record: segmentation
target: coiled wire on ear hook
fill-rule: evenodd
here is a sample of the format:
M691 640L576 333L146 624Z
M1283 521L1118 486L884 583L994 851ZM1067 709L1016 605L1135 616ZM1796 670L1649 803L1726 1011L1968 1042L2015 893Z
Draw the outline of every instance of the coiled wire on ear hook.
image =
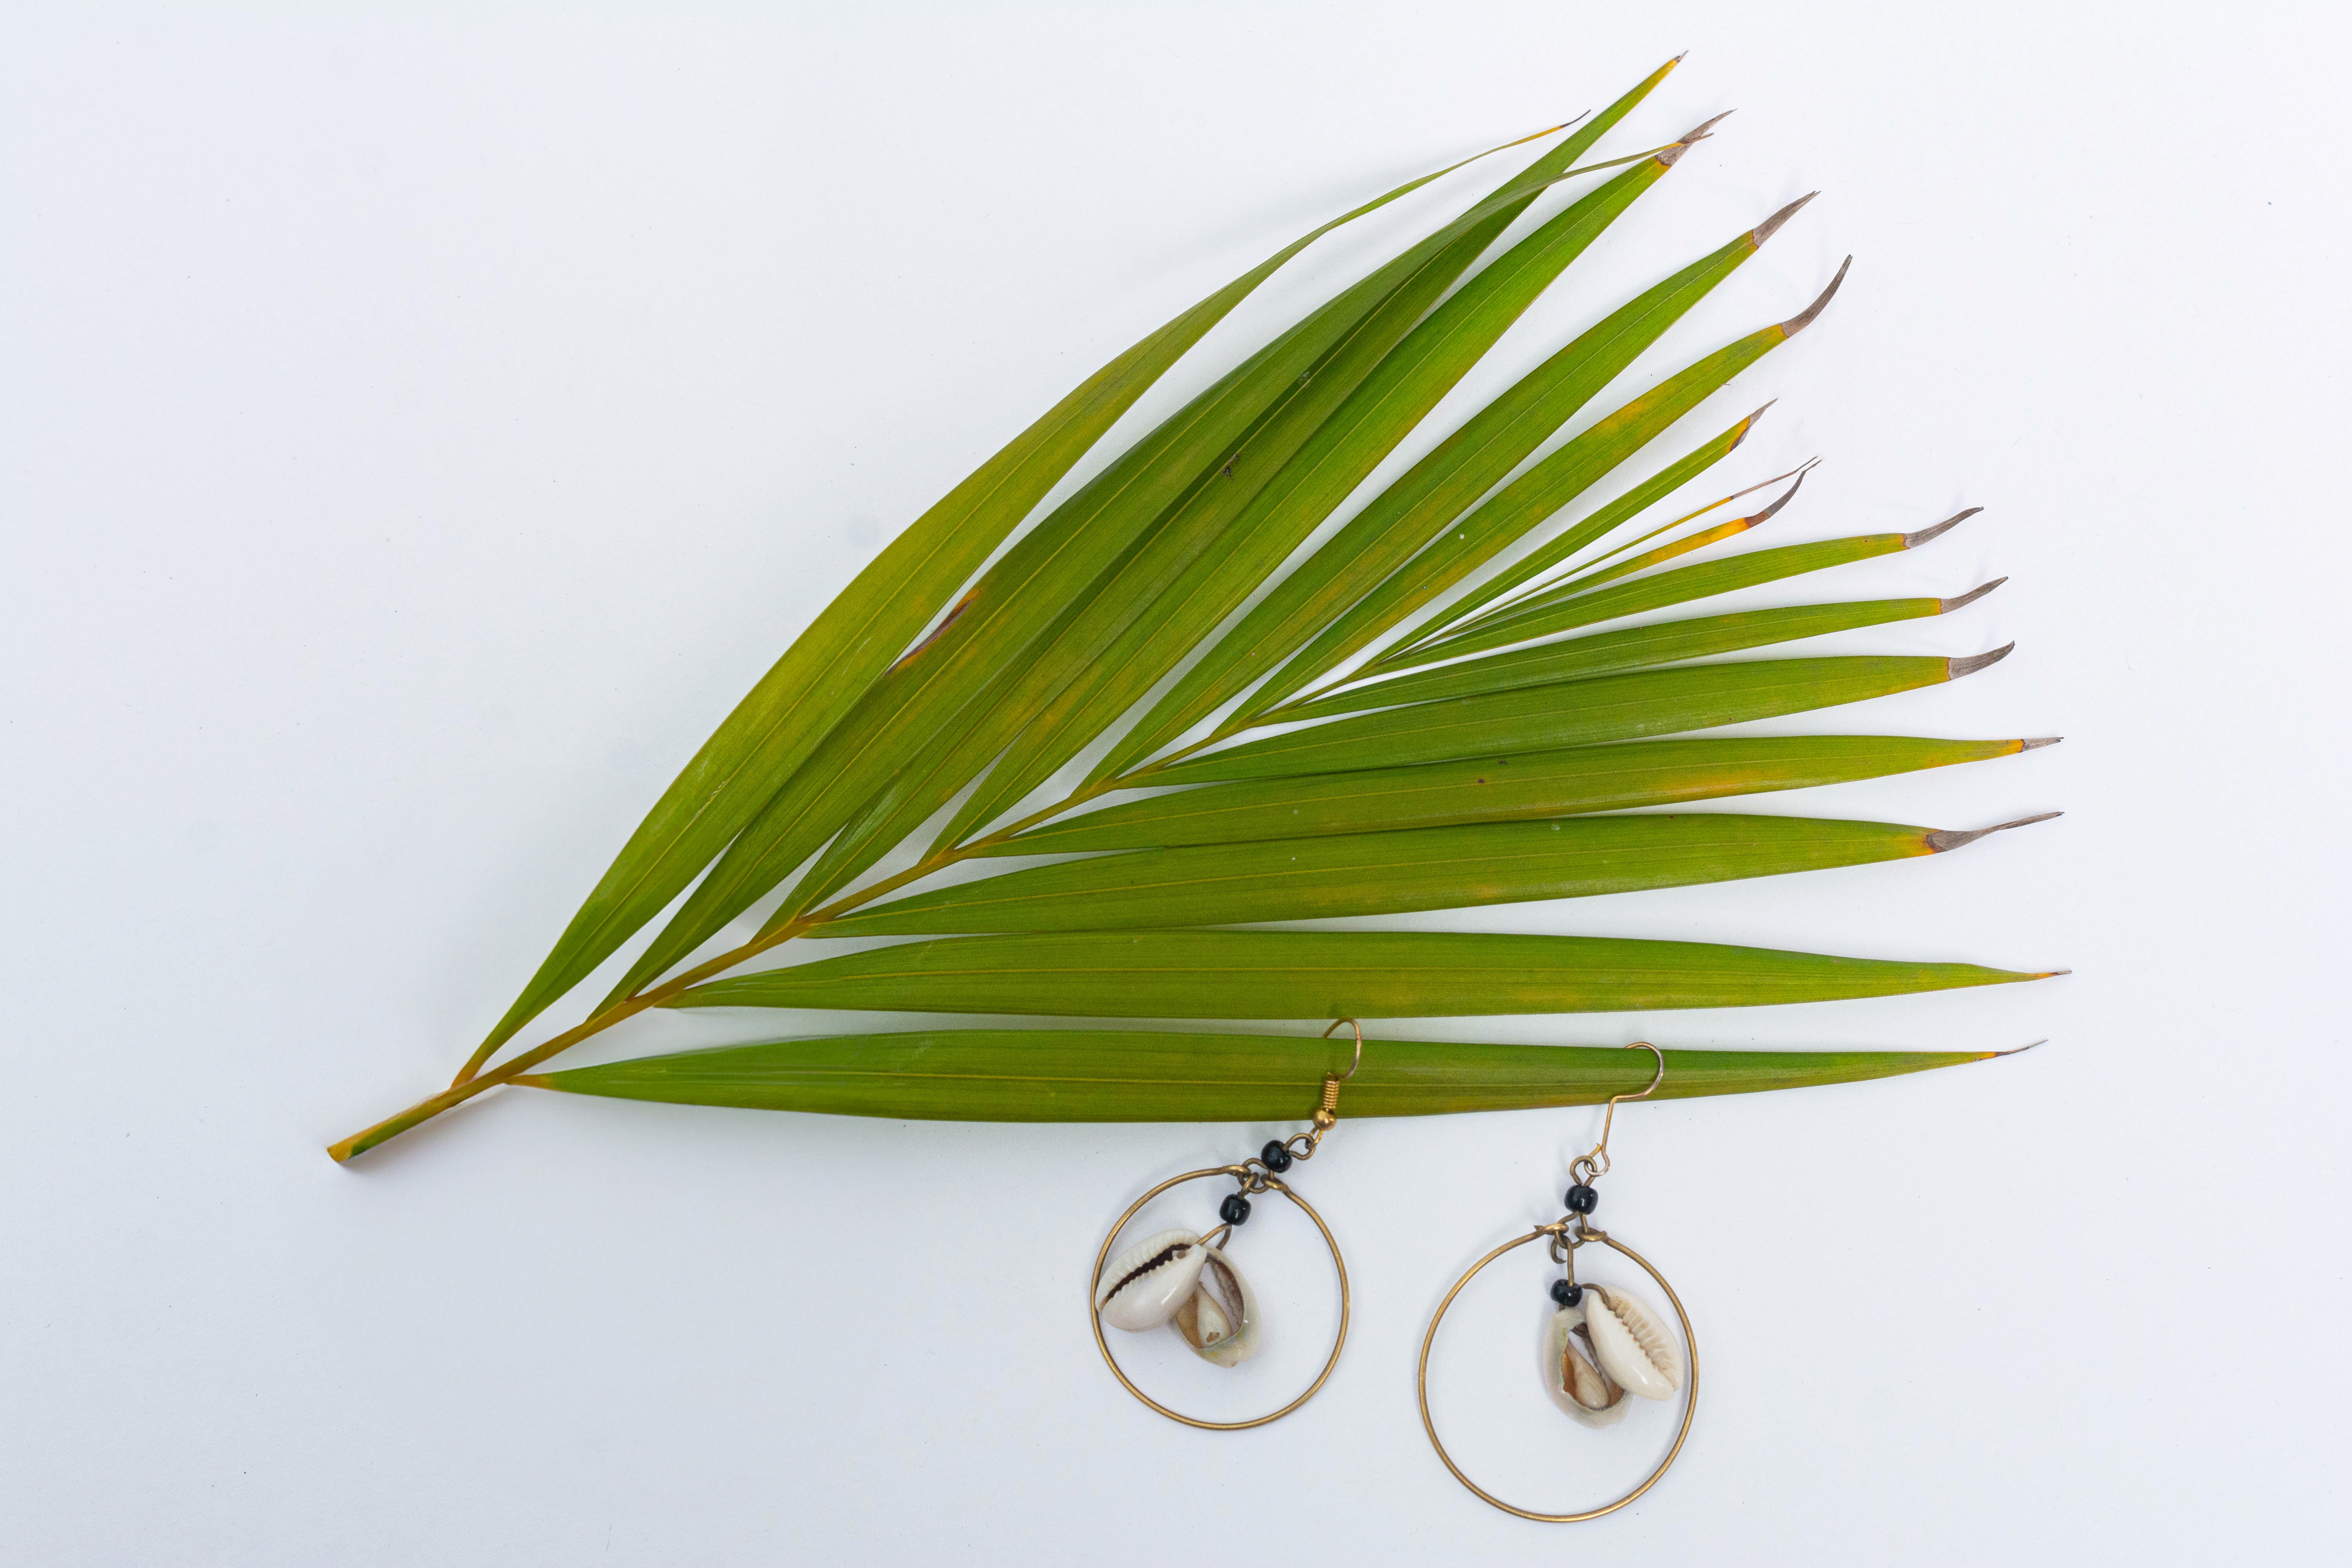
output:
M1321 1104L1312 1119L1318 1131L1326 1131L1337 1121L1336 1111L1341 1084L1353 1077L1360 1068L1364 1042L1360 1022L1351 1016L1333 1020L1320 1037L1327 1039L1342 1024L1349 1025L1354 1034L1354 1053L1350 1067L1345 1074L1326 1074L1323 1080Z
M1338 1124L1337 1107L1342 1083L1352 1078L1360 1068L1364 1043L1360 1023L1350 1017L1335 1020L1322 1034L1325 1039L1342 1024L1349 1025L1355 1031L1354 1057L1347 1072L1323 1075L1320 1103L1312 1114L1309 1131L1267 1143L1259 1155L1246 1159L1232 1168L1246 1195L1268 1191L1275 1176L1290 1168L1292 1163L1312 1159L1323 1137Z

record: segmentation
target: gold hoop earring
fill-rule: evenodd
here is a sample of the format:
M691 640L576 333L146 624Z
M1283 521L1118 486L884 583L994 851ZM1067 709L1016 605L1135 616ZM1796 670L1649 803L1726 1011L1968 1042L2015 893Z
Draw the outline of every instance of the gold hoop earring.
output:
M1339 1088L1360 1066L1364 1038L1355 1019L1339 1019L1325 1030L1325 1038L1343 1022L1355 1029L1355 1055L1347 1073L1327 1073L1309 1131L1265 1143L1257 1155L1234 1164L1189 1172L1160 1183L1134 1202L1112 1226L1097 1252L1089 1286L1090 1320L1097 1346L1114 1376L1140 1404L1172 1420L1202 1430L1234 1431L1265 1426L1299 1409L1320 1390L1336 1368L1347 1339L1350 1303L1347 1269L1339 1244L1322 1216L1280 1176L1315 1153L1323 1137L1336 1125ZM1259 1416L1239 1421L1210 1421L1179 1412L1147 1394L1118 1363L1104 1327L1137 1331L1169 1326L1202 1358L1220 1366L1235 1367L1255 1355L1260 1321L1255 1296L1224 1248L1251 1214L1250 1196L1272 1191L1289 1200L1313 1223L1329 1250L1339 1290L1339 1320L1329 1354L1310 1384L1287 1403ZM1112 1247L1133 1217L1157 1196L1186 1183L1222 1176L1238 1182L1218 1208L1221 1226L1202 1236L1182 1227L1157 1232L1112 1257Z
M1649 1098L1664 1081L1667 1065L1663 1052L1646 1041L1627 1047L1650 1049L1658 1060L1655 1073L1647 1089L1609 1100L1601 1137L1592 1151L1572 1162L1566 1215L1486 1252L1463 1274L1440 1302L1423 1337L1417 1372L1419 1407L1424 1431L1447 1470L1482 1501L1522 1519L1549 1523L1580 1522L1601 1518L1628 1505L1651 1489L1675 1461L1689 1436L1696 1409L1698 1362L1696 1334L1682 1301L1664 1275L1643 1256L1590 1223L1599 1199L1593 1184L1611 1168L1607 1143L1617 1102ZM1574 1512L1544 1512L1517 1506L1479 1487L1456 1463L1439 1436L1430 1406L1428 1379L1432 1351L1446 1312L1469 1282L1501 1257L1537 1240L1548 1240L1551 1257L1565 1271L1549 1289L1558 1308L1548 1331L1546 1368L1548 1393L1579 1424L1595 1427L1616 1424L1630 1411L1632 1399L1665 1400L1682 1393L1685 1408L1673 1441L1660 1463L1633 1489L1601 1507ZM1654 1313L1636 1296L1614 1285L1577 1281L1576 1253L1597 1242L1638 1266L1664 1293L1680 1326L1686 1355L1677 1358Z

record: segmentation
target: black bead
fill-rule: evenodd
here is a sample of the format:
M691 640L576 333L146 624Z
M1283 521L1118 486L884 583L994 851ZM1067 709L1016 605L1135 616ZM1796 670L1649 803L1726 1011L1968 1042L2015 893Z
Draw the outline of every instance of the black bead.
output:
M1288 1170L1294 1163L1294 1157L1282 1141L1276 1140L1266 1142L1260 1152L1260 1161L1269 1171L1278 1173Z
M1246 1221L1251 1211L1251 1205L1245 1197L1237 1193L1229 1195L1223 1200L1219 1211L1221 1218L1229 1225L1239 1226Z
M1587 1184L1578 1184L1568 1189L1565 1198L1566 1206L1571 1212L1581 1215L1591 1215L1597 1207L1598 1195L1596 1190Z
M1567 1279L1563 1279L1553 1282L1550 1290L1551 1298L1563 1307L1574 1307L1580 1303L1583 1293L1582 1289Z

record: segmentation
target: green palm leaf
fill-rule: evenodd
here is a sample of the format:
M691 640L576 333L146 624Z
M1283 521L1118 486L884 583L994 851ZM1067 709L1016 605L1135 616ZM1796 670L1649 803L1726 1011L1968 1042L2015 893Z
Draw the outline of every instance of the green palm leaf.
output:
M1810 736L1641 742L1311 776L1241 782L1180 790L1056 820L996 842L985 853L1011 855L1166 847L1548 818L1824 785L2011 755L2048 743L2042 740L1954 741L1881 736Z
M1517 753L1688 731L1854 702L1965 677L2008 655L2005 647L1969 658L1851 657L1755 660L1651 670L1523 689L1503 689L1393 709L1270 736L1181 762L1155 773L1153 783L1175 783L1317 774L1355 768L1376 757L1391 765Z
M1114 767L1182 731L1286 659L1311 662L1381 611L1354 616L1358 605L1550 437L1675 321L1757 249L1788 215L1784 212L1629 302L1498 396L1370 504L1273 590L1166 695L1103 767ZM1669 408L1675 418L1786 333L1704 361L1616 414L1542 463L1481 510L1481 539L1531 526L1665 426L1657 419Z
M1920 547L1974 513L1973 509L1935 527L1910 533L1887 533L1784 546L1687 566L1603 588L1601 581L1619 574L1617 568L1528 596L1411 650L1410 662L1424 663L1553 636L1601 622L1684 604L1885 554ZM1729 535L1770 514L1736 520L1693 538L1691 549ZM1621 563L1623 571L1642 570L1684 552L1674 547Z
M1219 622L1398 444L1566 268L1672 165L1662 154L1648 158L1577 202L1502 255L1417 322L1394 302L1382 309L1412 331L1401 343L1389 336L1354 365L1318 373L1285 429L1252 442L1244 456L1273 469L1269 481L1227 502L1229 525L1202 531L1197 546L1160 550L1122 574L1138 580L1114 636L1067 666L1050 699L1008 707L969 748L986 756L1018 731L1018 740L940 837L951 844L1022 798L1123 714ZM1564 169L1651 89L1654 76L1528 172L1534 178ZM1528 205L1507 206L1460 240L1446 259L1455 276ZM1223 469L1205 495L1236 490Z
M663 1102L920 1120L1096 1122L1295 1120L1315 1101L1324 1072L1345 1069L1348 1055L1312 1037L1134 1031L974 1029L855 1036L760 1043L651 1057L522 1078L518 1082L567 1092ZM1371 1046L1346 1088L1342 1110L1350 1119L1595 1104L1648 1083L1652 1058L1616 1048L1380 1040ZM1983 1060L2001 1053L1675 1050L1665 1051L1666 1075L1654 1098L1674 1099L1845 1083Z
M1523 603L1541 599L1547 602L1575 593L1586 593L1604 584L1645 571L1727 539L1770 520L1795 497L1814 463L1809 463L1796 472L1788 491L1757 512L1729 520L1605 565L1594 562L1571 578L1513 596L1505 611L1516 611ZM1567 555L1580 548L1604 520L1599 517L1569 531L1549 548ZM1449 605L1440 618L1448 627L1486 623L1486 616L1474 616L1459 601ZM1617 556L1661 532L1668 531L1679 522L1664 525L1611 552ZM1451 632L1444 629L1412 640L1407 647L1413 648Z
M1605 536L1669 495L1738 447L1771 405L1768 404L1596 510L1591 516L1539 546L1517 562L1471 586L1447 606L1445 614L1451 620L1461 621L1568 561L1590 542ZM1784 475L1749 486L1699 508L1654 531L1662 531L1790 475Z
M2046 978L1964 963L1880 961L1713 944L1624 939L1453 932L1142 931L948 938L876 949L692 987L667 1001L671 1007L803 1007L1110 1017L1294 1018L1436 1016L1743 1006L1880 996Z
M1535 527L1555 514L1740 373L1808 326L1837 290L1845 273L1843 267L1821 297L1801 315L1748 334L1695 363L1601 419L1467 515L1445 523L1405 571L1390 574L1370 589L1265 682L1245 710L1258 712L1321 676L1398 625ZM1756 247L1736 243L1707 270L1694 269L1669 300L1690 302ZM1622 360L1602 360L1592 372L1602 384L1635 355L1627 352ZM1637 351L1654 337L1626 332L1623 346ZM1641 318L1644 329L1664 314L1664 308ZM1783 215L1743 239L1769 233Z
M1538 686L1660 666L1903 620L1939 616L1965 607L2000 585L2000 579L1950 599L1919 598L1803 605L1695 617L1591 635L1349 686L1328 696L1289 703L1266 714L1268 721L1297 721L1451 698Z
M983 1029L762 1044L537 1074L550 1057L648 1007L814 1007L1062 1016L1298 1020L1762 1005L2004 984L2055 973L1599 936L1220 928L1570 898L1855 866L1945 852L1982 834L1796 816L1599 814L1797 789L2008 756L2047 742L1871 736L1694 737L1695 731L1885 696L1964 676L2002 657L1699 659L1958 609L1983 593L1697 613L1645 626L1591 628L1927 542L1929 529L1689 560L1780 509L1676 531L1759 483L1667 522L1643 520L1738 448L1762 408L1573 515L1706 400L1817 319L1846 270L1807 310L1651 379L1650 389L1543 449L1805 204L1801 200L1626 300L1580 299L1591 326L1451 431L1350 514L1342 509L1517 321L1710 131L1581 163L1654 89L1672 65L1276 333L1048 507L1044 503L1139 397L1263 280L1318 237L1441 177L1412 180L1304 236L1114 359L912 524L814 620L664 793L452 1088L332 1147L345 1159L500 1083L656 1100L904 1116L1116 1120L1296 1115L1330 1048L1290 1037ZM1402 1043L1374 1053L1349 1094L1359 1115L1582 1102L1637 1085L1618 1051ZM1979 1056L1674 1051L1667 1093L1733 1092L1912 1071ZM523 1028L676 905L584 1022L488 1065ZM922 939L746 973L752 958L798 940L892 935ZM969 859L1078 855L962 881L934 879Z
M1541 173L1514 181L1325 304L1202 394L1017 540L963 597L950 621L894 666L746 825L654 946L621 983L625 992L668 967L772 889L845 826L874 812L877 795L919 795L931 782L924 760L1008 699L1021 674L1080 608L1092 585L1148 537L1168 510L1229 460L1234 447L1396 290L1446 258L1452 245L1563 176ZM801 907L828 889L819 875L813 878Z
M1074 390L894 540L793 644L693 758L637 829L484 1047L493 1049L582 979L677 894L742 827L945 605L949 596L1139 396L1262 282L1317 239L1463 166L1456 164L1401 185L1303 236L1133 345Z
M1956 849L1994 829L1956 832L1876 822L1711 814L1615 816L1456 826L1141 851L1033 868L879 904L835 921L826 934L835 937L1187 927L1405 912L1653 889L1857 865Z
M1097 689L1115 682L1136 695L1151 684L1149 648L1166 645L1170 616L1154 613L1180 578L1235 531L1265 526L1265 511L1241 521L1267 486L1282 479L1312 442L1363 428L1344 416L1349 407L1386 399L1402 382L1423 407L1433 402L1641 191L1654 158L1643 163L1577 203L1438 305L1465 270L1535 199L1533 192L1505 201L1433 257L1374 310L1339 348L1282 394L1283 400L1129 558L1088 588L1053 639L1034 659L1015 667L980 701L960 740L926 770L913 770L873 800L806 876L780 916L787 918L834 889L901 839L1019 741L950 824L942 841L951 841L1033 788L1092 734L1059 722L1032 725L1049 713L1060 721ZM1631 105L1623 101L1512 182L1522 190L1570 174L1573 158ZM1391 446L1414 422L1391 411L1384 423ZM1430 342L1405 346L1408 332Z

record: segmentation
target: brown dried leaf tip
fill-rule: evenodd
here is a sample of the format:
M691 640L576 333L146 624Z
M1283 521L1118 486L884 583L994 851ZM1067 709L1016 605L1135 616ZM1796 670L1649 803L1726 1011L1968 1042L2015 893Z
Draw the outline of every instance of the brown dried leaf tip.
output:
M1847 256L1830 283L1821 295L1803 311L1780 324L1785 339L1795 335L1811 324L1819 316L1838 290L1850 268L1853 257Z

